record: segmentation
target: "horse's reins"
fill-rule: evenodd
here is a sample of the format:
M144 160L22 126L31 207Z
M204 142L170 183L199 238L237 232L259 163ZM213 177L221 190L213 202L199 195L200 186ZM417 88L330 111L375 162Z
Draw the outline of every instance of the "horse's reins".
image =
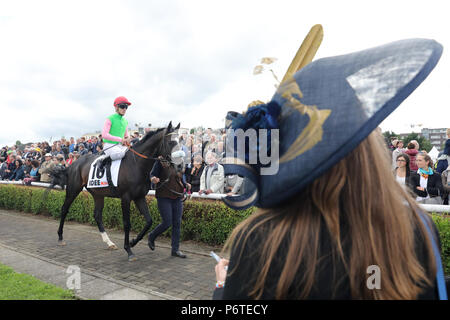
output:
M136 151L135 151L131 146L127 148L135 154L142 158L150 160L155 160L158 158L152 158L144 155Z

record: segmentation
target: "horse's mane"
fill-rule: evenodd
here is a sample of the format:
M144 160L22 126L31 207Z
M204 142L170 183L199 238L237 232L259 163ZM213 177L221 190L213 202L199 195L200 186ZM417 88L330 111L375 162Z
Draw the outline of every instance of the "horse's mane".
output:
M139 141L133 145L133 149L134 148L141 146L148 140L153 136L160 132L164 130L166 128L160 128L155 131L150 131Z

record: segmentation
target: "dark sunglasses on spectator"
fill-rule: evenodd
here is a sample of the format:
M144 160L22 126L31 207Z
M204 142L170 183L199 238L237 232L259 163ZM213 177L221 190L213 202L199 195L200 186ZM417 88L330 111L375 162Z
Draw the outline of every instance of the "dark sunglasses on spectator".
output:
M128 104L118 104L118 107L122 109L127 109L128 108Z

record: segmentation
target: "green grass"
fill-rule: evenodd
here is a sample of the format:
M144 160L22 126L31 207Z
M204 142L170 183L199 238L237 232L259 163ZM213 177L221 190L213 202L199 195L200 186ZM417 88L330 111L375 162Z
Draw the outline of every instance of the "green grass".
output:
M0 300L77 300L72 291L63 289L50 284L45 283L29 275L17 273L9 267L0 264Z

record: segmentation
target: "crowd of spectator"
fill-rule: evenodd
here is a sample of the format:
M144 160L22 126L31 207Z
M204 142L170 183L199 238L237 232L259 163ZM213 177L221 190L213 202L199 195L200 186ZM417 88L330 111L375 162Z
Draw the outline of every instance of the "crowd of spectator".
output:
M3 146L0 151L0 180L21 181L28 185L32 182L51 182L50 172L53 166L60 165L68 167L81 156L88 154L99 154L103 151L102 134L88 138L82 137L76 139L72 137L68 140L62 138L51 143L46 141L17 146ZM185 153L183 169L183 178L191 187L190 192L197 192L201 194L220 193L226 193L230 195L242 193L243 178L236 176L225 176L221 162L225 154L225 130L214 130L210 127L205 130L204 129L180 130L177 138L180 148ZM133 131L131 142L133 144L140 140L143 135Z
M392 165L396 179L401 184L412 191L415 195L418 202L426 204L442 204L449 205L450 183L450 129L447 129L447 139L444 150L439 156L434 163L430 156L427 154L426 150L420 150L420 146L416 140L409 141L405 149L403 141L395 138L392 139L389 145L392 155Z
M21 181L28 185L32 182L51 182L52 178L49 173L55 165L70 166L81 156L88 154L99 154L103 151L102 134L88 138L82 137L76 139L72 137L68 140L62 138L52 143L44 142L33 143L23 146L4 146L0 151L0 180ZM196 192L203 194L217 193L232 195L242 194L244 190L244 179L238 175L225 176L223 167L221 163L225 155L225 147L226 137L225 130L208 129L180 130L177 140L181 149L185 155L182 170L183 179L190 187L189 193ZM390 141L389 146L392 157L392 166L398 182L410 188L416 195L418 201L425 203L440 203L447 204L450 191L450 168L448 160L450 153L450 130L447 130L448 138L446 147L438 159L437 164L432 161L425 150L421 150L417 140L410 141L406 144L401 140L394 138ZM131 145L135 143L141 139L143 135L135 131L132 135Z
M32 182L51 182L51 177L49 173L51 168L56 165L69 166L81 156L87 154L96 154L102 151L102 140L101 135L97 136L91 136L90 140L83 137L76 139L72 136L68 141L64 138L54 141L51 144L47 141L28 144L26 145L14 145L10 147L6 146L2 147L0 151L0 180L21 181L25 184L29 184Z
M184 162L183 179L191 188L188 192L196 192L207 195L213 193L232 195L242 194L244 189L243 186L243 178L237 175L225 176L223 167L221 163L225 155L226 135L224 130L215 130L209 128L205 131L201 130L191 130L191 135L186 131L181 131L178 137L179 147L185 154Z

